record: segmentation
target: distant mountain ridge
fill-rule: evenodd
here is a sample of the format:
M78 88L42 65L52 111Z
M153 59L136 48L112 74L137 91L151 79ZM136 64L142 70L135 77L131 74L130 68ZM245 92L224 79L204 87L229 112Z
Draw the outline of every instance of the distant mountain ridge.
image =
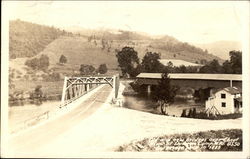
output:
M204 44L195 44L196 46L201 48L203 49L207 49L208 51L209 52L216 56L217 56L225 60L229 59L229 52L233 50L242 50L242 47L240 42L236 41L216 41L216 42Z

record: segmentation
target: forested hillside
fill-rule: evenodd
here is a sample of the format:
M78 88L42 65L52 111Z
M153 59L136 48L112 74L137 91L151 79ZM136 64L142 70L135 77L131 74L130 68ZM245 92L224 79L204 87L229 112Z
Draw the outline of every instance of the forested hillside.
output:
M36 24L19 20L14 20L16 21L10 21L9 24L9 57L12 59L23 57L31 57L37 54L43 50L47 45L57 38L62 35L71 34L53 27L50 27Z

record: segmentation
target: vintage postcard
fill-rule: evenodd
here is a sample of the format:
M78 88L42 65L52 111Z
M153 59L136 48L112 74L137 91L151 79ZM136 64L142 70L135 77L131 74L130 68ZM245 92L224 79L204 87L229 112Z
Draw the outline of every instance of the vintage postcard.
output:
M10 1L4 0L2 4L1 55L1 157L6 158L74 158L229 158L246 159L250 157L249 142L249 37L249 1L243 1Z

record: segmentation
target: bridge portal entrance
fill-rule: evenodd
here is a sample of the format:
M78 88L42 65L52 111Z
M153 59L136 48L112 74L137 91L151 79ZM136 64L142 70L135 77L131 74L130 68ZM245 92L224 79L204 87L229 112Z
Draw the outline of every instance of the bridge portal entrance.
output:
M86 77L65 77L64 82L61 101L61 107L66 105L79 98L90 91L92 88L97 86L101 84L107 84L111 86L114 90L114 98L117 98L119 87L119 75L115 75L112 77L101 77L96 76L94 77L90 76Z

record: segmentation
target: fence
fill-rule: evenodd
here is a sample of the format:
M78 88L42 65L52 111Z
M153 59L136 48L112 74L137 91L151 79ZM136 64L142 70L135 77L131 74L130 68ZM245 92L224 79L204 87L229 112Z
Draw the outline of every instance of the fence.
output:
M49 119L50 111L47 111L43 113L28 119L24 121L22 121L16 124L13 130L10 131L11 134L15 133L21 130L23 130L28 127L35 125L42 121Z

